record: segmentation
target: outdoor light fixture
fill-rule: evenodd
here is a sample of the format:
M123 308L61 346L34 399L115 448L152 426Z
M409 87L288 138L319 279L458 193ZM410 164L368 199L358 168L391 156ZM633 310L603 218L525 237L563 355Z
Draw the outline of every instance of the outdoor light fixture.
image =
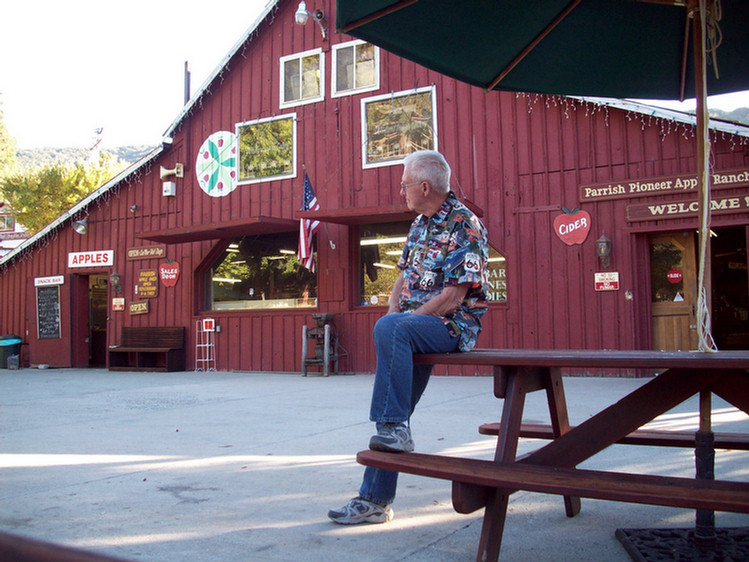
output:
M80 235L86 235L88 231L87 226L87 218L83 218L83 219L73 222L72 227L75 232Z
M133 204L133 205L129 207L129 209L131 213L135 213L138 207L137 208L137 204Z
M114 270L110 276L110 283L115 294L121 294L122 292L121 279L119 274Z
M610 255L612 247L612 241L607 237L603 234L596 242L596 253L600 260L602 268L608 268L610 265Z
M324 19L324 12L319 9L312 12L307 11L305 1L302 0L299 5L297 10L295 13L295 20L298 25L306 25L306 24L310 15L320 28L323 40L326 40L326 31L322 23Z

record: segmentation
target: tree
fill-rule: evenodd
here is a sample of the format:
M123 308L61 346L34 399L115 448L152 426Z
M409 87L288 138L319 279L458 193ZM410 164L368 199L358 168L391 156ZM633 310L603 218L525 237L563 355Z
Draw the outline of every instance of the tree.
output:
M0 189L13 211L16 221L26 227L30 233L35 233L51 222L69 208L113 177L128 165L103 152L98 163L78 162L74 164L62 163L48 164L37 168L14 172L0 178Z
M16 158L16 140L10 135L4 122L3 113L0 108L0 177L4 177L15 169L17 163ZM2 193L1 188L0 193Z

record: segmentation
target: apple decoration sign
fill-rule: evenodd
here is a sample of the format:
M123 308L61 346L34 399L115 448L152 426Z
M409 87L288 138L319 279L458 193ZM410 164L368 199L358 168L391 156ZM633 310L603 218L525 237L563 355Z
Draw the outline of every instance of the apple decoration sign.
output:
M161 263L159 267L159 277L162 283L166 287L171 287L176 285L180 274L180 266L178 262L166 259L165 262Z
M223 197L231 193L237 187L236 162L236 136L230 131L218 131L209 136L200 147L196 160L195 170L199 186L207 194L212 197Z
M588 236L591 226L591 218L588 212L577 208L571 211L564 207L562 208L564 213L554 218L553 225L556 234L565 244L569 245L582 244Z

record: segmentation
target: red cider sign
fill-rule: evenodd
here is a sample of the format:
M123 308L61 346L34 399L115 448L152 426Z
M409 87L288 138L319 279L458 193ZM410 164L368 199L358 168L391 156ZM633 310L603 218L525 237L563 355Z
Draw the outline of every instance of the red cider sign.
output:
M587 237L589 233L591 225L591 218L588 212L583 210L577 209L570 211L563 207L564 214L559 215L554 219L553 224L554 230L558 237L567 245L582 244Z

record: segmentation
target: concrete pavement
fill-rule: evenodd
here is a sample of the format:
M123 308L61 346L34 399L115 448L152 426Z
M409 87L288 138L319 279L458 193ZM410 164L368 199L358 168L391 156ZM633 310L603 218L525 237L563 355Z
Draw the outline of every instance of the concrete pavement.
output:
M343 527L329 523L325 513L356 495L362 470L353 456L367 445L373 426L367 419L372 375L305 377L287 373L133 373L64 369L0 371L0 531L144 562L332 561L443 562L475 560L482 512L466 516L452 511L449 482L402 474L393 522L386 525ZM613 535L617 528L692 527L694 511L589 500L578 517L566 519L560 497L521 492L512 496L500 561L597 561L629 562L629 556ZM434 377L412 421L417 451L491 458L494 439L477 434L478 424L498 420L502 402L492 397L492 383L489 377ZM693 476L692 451L620 445L612 447L580 467ZM578 423L645 382L641 379L568 377L565 381L571 423ZM720 478L748 480L749 452L721 452L717 454L716 473ZM715 398L715 430L749 432L749 418ZM676 429L697 428L697 402L695 398L657 421L661 426ZM525 422L548 423L545 396L539 393L528 398ZM749 526L749 516L717 513L717 526ZM538 447L538 441L522 440L520 453Z

